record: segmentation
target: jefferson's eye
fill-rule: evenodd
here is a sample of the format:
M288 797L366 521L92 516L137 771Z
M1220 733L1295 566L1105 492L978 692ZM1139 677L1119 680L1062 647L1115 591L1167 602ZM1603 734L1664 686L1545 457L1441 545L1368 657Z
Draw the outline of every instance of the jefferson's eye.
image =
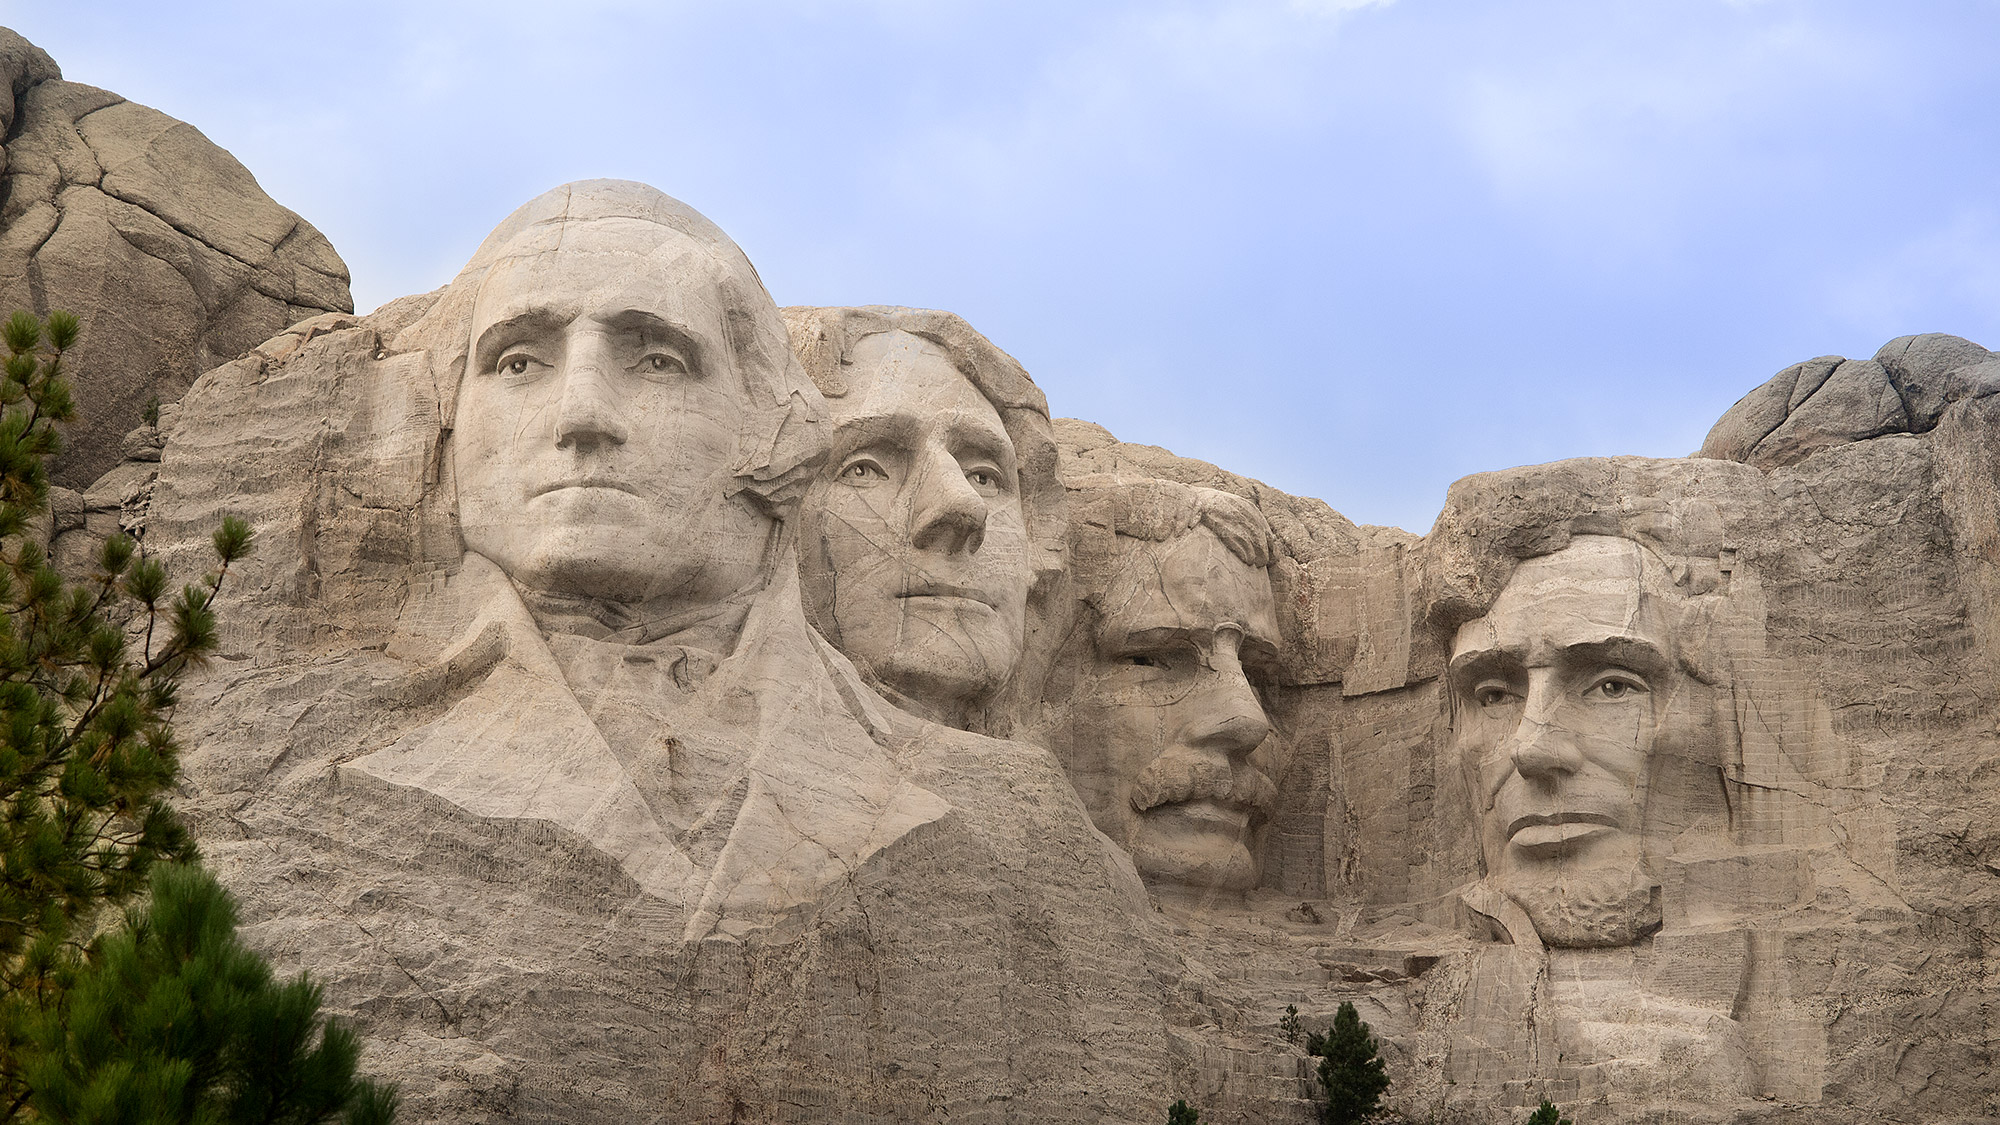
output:
M856 461L846 466L840 476L851 481L876 480L887 480L887 475L880 465L873 461L864 459Z
M983 469L976 469L966 473L966 479L977 489L984 491L997 490L999 482L997 474L991 470Z
M1586 690L1585 696L1610 701L1624 700L1636 695L1645 693L1648 689L1642 681L1627 674L1612 674L1599 679Z
M684 375L688 373L688 368L685 362L677 356L666 352L655 351L644 356L639 363L640 373L652 375Z

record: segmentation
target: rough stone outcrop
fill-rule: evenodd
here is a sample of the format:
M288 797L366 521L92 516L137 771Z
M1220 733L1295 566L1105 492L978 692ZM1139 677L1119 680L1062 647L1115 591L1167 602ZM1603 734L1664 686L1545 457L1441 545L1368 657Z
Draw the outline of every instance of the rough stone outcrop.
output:
M874 308L776 310L736 246L692 210L644 186L601 181L557 188L507 219L451 285L363 316L315 316L206 374L85 493L60 493L52 528L58 563L86 567L94 541L125 527L173 564L197 565L223 512L250 519L261 545L223 600L223 651L184 688L185 812L279 966L312 969L423 1121L1150 1121L1184 1097L1210 1122L1303 1125L1314 1118L1312 1064L1285 1016L1317 1031L1351 1001L1381 1038L1397 1112L1450 1125L1519 1120L1545 1096L1590 1123L1965 1122L1994 1116L1992 947L2000 929L2000 803L1992 799L2000 682L2000 359L1953 336L1904 337L1866 361L1818 360L1790 369L1737 404L1695 458L1582 458L1464 478L1427 535L1353 525L1325 504L1061 418L1015 361L950 313Z
M348 271L330 244L311 224L269 198L243 166L190 125L101 89L63 80L50 56L11 31L0 31L0 309L68 310L83 320L83 339L67 364L81 408L56 473L60 482L82 488L120 459L119 439L139 420L147 400L176 400L201 372L241 354L293 322L322 313L352 311Z
M1821 357L1788 367L1734 405L1715 425L1696 456L1738 461L1764 468L1791 465L1829 446L1897 433L1923 434L1934 428L1951 402L2000 390L2000 362L1984 348L1956 336L1934 333L1901 337L1884 345L1871 360L1850 360L1836 356Z

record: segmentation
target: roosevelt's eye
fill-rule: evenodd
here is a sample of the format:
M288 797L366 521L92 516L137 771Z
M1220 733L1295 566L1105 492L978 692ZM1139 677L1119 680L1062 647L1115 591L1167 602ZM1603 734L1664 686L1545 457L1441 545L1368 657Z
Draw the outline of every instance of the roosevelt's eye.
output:
M670 352L656 350L648 353L640 360L636 370L645 375L668 377L689 374L689 369L685 361Z
M1644 681L1629 673L1613 672L1602 675L1589 686L1584 693L1587 698L1595 700L1616 701L1628 699L1648 691Z
M887 480L887 473L877 462L867 459L859 459L846 465L841 472L841 477L851 482L881 480Z
M1129 654L1122 658L1122 663L1132 666L1163 669L1168 666L1165 660L1156 655L1144 653Z

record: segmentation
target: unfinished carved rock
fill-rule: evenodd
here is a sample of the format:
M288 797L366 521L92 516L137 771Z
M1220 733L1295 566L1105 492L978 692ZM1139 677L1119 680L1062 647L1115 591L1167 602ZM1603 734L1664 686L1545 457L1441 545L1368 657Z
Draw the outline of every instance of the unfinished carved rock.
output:
M242 354L297 320L353 308L347 268L319 230L268 197L244 167L192 126L98 88L64 81L52 59L12 31L0 27L0 129L0 308L73 312L85 329L67 367L81 408L55 472L59 482L82 488L120 459L119 439L139 421L146 402L176 400L201 372Z

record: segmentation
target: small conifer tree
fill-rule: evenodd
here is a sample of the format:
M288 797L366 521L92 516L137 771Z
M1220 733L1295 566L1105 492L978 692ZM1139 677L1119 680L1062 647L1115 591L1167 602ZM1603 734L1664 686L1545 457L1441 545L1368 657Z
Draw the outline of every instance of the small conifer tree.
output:
M1378 1112L1380 1097L1390 1084L1384 1061L1378 1056L1378 1044L1351 1002L1341 1003L1332 1026L1326 1034L1307 1033L1307 1054L1320 1058L1317 1075L1325 1101L1321 1108L1321 1121L1327 1125L1358 1125Z
M283 1036L316 1031L318 993L307 984L255 987L254 955L232 944L234 916L193 883L152 880L156 866L194 861L194 844L164 798L180 774L170 721L180 675L216 645L214 604L232 564L248 554L252 534L244 521L226 517L212 539L218 566L201 580L170 592L166 569L123 534L104 541L89 579L71 584L52 567L46 541L52 530L47 463L60 449L58 426L75 414L62 361L79 336L76 318L57 312L44 321L18 312L0 327L6 357L0 367L0 1123L21 1119L88 1122L310 1122L327 1116L294 1099L294 1089L350 1088L348 1103L380 1116L392 1099L352 1082L352 1039L345 1031L322 1031L318 1045L294 1052ZM129 914L125 933L100 931L150 885L160 895L148 913ZM239 1113L218 1116L208 1109L216 1082L230 1083ZM271 1059L293 1058L300 1070L267 1074ZM246 1045L216 1054L198 1043L204 1039ZM211 970L225 973L227 987L195 979Z
M1526 1121L1525 1125L1575 1125L1570 1118L1561 1114L1557 1107L1545 1097L1538 1107Z
M1199 1112L1190 1106L1184 1100L1178 1100L1169 1107L1167 1119L1167 1125L1198 1125L1200 1118Z

